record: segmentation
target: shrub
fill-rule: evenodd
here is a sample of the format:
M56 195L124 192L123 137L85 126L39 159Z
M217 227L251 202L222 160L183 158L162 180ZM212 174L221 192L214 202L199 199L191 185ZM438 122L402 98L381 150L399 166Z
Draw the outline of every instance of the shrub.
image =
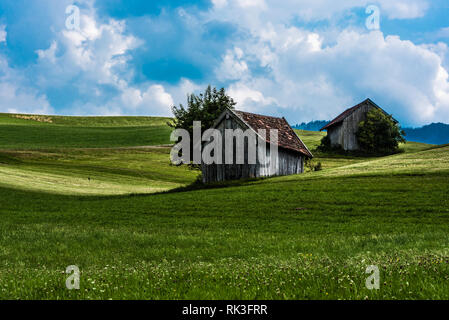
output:
M331 145L331 141L328 135L326 135L321 139L321 143L320 144L317 148L316 150L320 152L334 152L339 153L343 152L343 150L341 146L333 146Z
M321 140L320 144L317 148L318 151L326 152L331 150L331 143L330 139L328 135L325 135Z
M309 169L309 171L313 172L316 171L320 171L322 170L322 166L321 162L318 162L316 165L313 159L307 159L305 162L305 167Z
M404 131L400 129L399 125L393 119L391 115L387 115L379 109L373 107L366 115L366 120L361 122L360 122L358 130L356 134L361 151L366 153L377 154L390 154L397 151L400 143L405 143L404 135L405 135Z

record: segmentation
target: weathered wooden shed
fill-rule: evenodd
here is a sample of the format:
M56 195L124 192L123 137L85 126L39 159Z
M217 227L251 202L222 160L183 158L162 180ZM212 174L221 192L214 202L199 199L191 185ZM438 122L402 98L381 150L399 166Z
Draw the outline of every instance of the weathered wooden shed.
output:
M297 174L304 172L304 163L305 159L314 157L299 137L284 118L280 118L255 114L241 111L226 109L216 121L213 128L220 131L223 141L223 159L222 164L206 164L202 163L202 176L205 183L249 178L275 176ZM266 136L256 140L257 145L263 140L264 146L265 157L257 155L257 160L256 164L249 163L247 154L248 148L248 140L245 139L245 152L244 164L236 164L235 160L232 164L225 164L225 129L240 129L243 131L249 129L253 131L257 134L259 129L266 129ZM272 164L270 162L271 157L270 152L270 137L269 132L273 129L278 130L278 153Z
M366 99L366 100L346 110L326 125L319 131L327 130L327 134L333 147L340 147L346 150L359 150L359 146L356 135L360 123L366 119L366 115L369 110L376 107L386 114L388 114L370 99Z

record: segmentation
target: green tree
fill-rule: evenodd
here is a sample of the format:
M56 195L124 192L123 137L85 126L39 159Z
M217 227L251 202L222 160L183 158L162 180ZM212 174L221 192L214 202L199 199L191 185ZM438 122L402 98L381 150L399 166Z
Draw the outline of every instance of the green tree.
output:
M233 109L236 104L232 98L226 94L224 88L217 90L209 85L205 91L205 92L198 95L190 94L187 98L187 109L181 103L179 107L175 106L172 107L174 118L168 125L173 128L178 129L186 129L192 136L193 130L193 121L201 121L201 126L203 131L212 127L215 121L218 117L226 108Z
M215 121L226 108L233 109L236 104L232 98L226 94L224 88L217 90L209 85L205 91L205 92L198 95L193 94L187 95L187 109L181 103L178 108L176 105L171 108L174 116L173 120L167 123L171 127L175 129L184 129L188 131L190 135L193 139L193 121L201 121L201 128L202 132L212 127ZM193 145L194 141L191 139L191 154L193 154ZM199 168L198 165L191 164L191 168Z
M368 153L387 154L393 153L398 150L399 143L405 143L404 132L393 118L391 115L387 115L378 108L372 108L366 115L366 120L361 122L360 122L358 130L356 134L361 151Z

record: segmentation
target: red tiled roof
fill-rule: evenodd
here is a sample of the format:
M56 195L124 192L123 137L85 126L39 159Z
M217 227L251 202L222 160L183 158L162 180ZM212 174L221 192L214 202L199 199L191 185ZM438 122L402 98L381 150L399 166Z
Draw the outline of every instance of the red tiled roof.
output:
M265 141L270 142L269 131L271 129L278 129L278 146L282 148L292 150L303 154L308 157L314 157L284 118L278 118L269 116L265 116L241 111L233 110L234 113L250 127L257 132L260 129L265 129L267 134Z

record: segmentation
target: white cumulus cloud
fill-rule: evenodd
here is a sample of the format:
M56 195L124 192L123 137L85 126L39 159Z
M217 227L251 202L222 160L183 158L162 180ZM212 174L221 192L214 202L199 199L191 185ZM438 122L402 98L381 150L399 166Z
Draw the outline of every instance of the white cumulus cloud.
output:
M39 114L48 114L54 112L45 94L40 93L35 89L27 85L26 80L20 74L10 67L4 57L0 56L0 112Z
M0 43L5 42L6 42L7 34L6 30L6 26L4 25L0 25Z
M369 32L363 25L358 28L350 27L337 29L331 26L323 31L313 31L288 24L295 15L311 20L328 19L345 11L373 3L380 7L382 16L392 19L408 19L422 16L428 8L428 2L423 0L401 1L309 1L305 0L276 3L266 0L266 4L272 10L262 11L239 11L234 1L221 8L214 8L212 13L216 19L230 21L239 26L242 33L251 36L234 42L232 46L240 48L243 54L237 57L230 49L224 56L216 77L231 81L228 87L230 94L235 96L240 108L259 108L258 112L284 114L293 121L305 121L332 118L345 109L369 97L407 125L417 125L438 121L449 122L449 87L447 68L447 48L446 44L418 45L410 41L405 41L396 36L386 36L380 31ZM250 67L257 64L264 72ZM245 62L247 67L243 71L240 62Z
M142 44L142 40L126 32L126 21L111 19L101 23L97 21L96 12L93 7L89 7L81 12L79 30L71 30L63 29L47 49L37 51L39 59L36 68L41 76L37 81L41 88L71 86L78 91L79 98L69 101L69 106L64 109L65 113L80 114L93 114L118 115L122 114L166 116L170 114L170 108L174 103L173 99L161 84L133 84L134 69L128 63L133 50L137 48ZM77 80L73 84L73 79Z
M228 50L223 58L221 65L217 68L216 73L218 80L233 80L242 78L248 70L247 64L243 59L242 61L243 55L243 51L237 47L232 50Z

